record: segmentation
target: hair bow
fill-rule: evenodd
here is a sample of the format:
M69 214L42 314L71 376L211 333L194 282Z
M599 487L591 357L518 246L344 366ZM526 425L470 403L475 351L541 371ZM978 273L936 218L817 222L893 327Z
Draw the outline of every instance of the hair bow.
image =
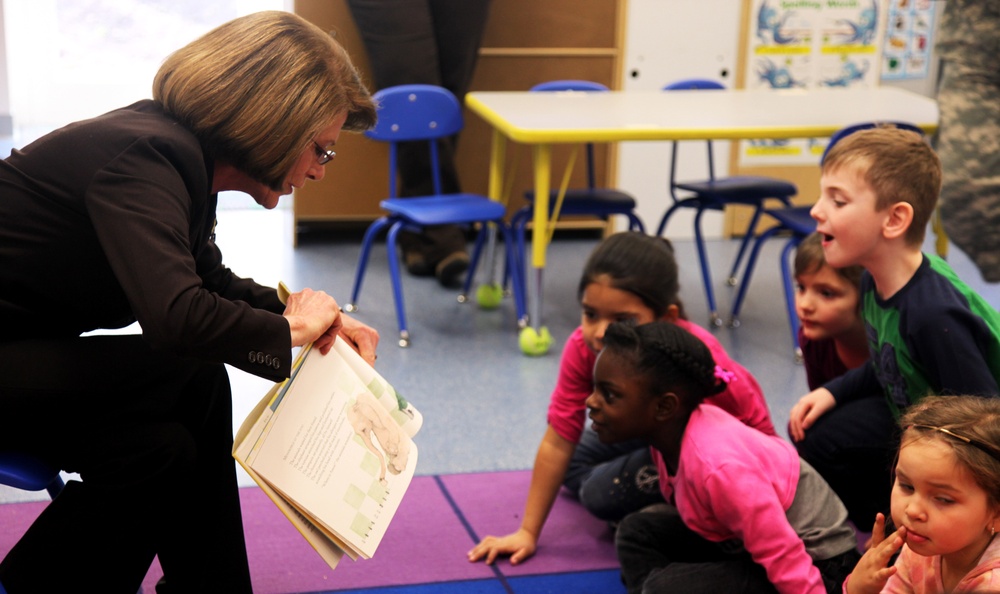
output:
M726 384L729 384L737 380L737 377L735 373L724 369L720 366L716 365L714 369L714 376Z

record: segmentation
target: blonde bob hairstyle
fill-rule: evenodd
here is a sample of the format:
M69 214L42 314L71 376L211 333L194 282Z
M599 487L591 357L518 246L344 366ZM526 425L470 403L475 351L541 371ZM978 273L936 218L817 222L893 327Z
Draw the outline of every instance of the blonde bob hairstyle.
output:
M173 53L164 62L153 80L153 97L166 111L194 133L209 156L234 166L271 189L280 190L284 179L304 150L309 149L317 135L345 111L348 116L343 130L360 132L375 126L377 108L343 47L328 33L295 14L282 11L264 11L241 17L223 24Z

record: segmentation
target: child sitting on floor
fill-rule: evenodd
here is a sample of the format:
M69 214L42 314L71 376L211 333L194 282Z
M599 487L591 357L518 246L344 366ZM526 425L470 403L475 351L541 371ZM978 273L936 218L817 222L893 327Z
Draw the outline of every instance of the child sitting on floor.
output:
M798 338L809 389L814 390L868 361L869 353L860 306L860 280L864 269L855 265L835 269L827 263L822 249L822 235L814 233L805 238L797 247L794 263L796 285L795 304L800 323ZM867 528L877 512L886 512L890 487L889 472L891 461L886 457L885 426L890 426L892 421L889 415L871 416L863 420L842 421L839 417L852 414L852 407L844 407L820 418L810 430L810 439L794 442L800 456L807 460L825 478L847 507L850 520L857 526ZM816 445L826 444L827 429L835 431L844 422L875 423L878 430L859 433L854 443L832 453ZM869 463L874 459L884 459L882 464Z
M859 526L871 524L875 513L889 509L891 459L898 443L896 420L905 409L929 394L1000 395L1000 313L965 284L941 258L921 251L928 222L936 207L941 183L941 164L926 139L916 133L892 127L878 127L854 132L834 144L823 160L819 199L811 210L828 264L838 268L856 264L866 268L861 281L862 312L871 359L803 396L789 412L789 433L803 457L839 492ZM862 506L853 502L842 487L853 484L871 490ZM883 454L857 454L859 446L870 452L879 448ZM885 477L871 484L861 477Z
M958 592L1000 592L1000 543L995 537L1000 515L1000 399L969 396L932 396L909 408L899 421L902 433L891 498L891 515L898 530L883 540L885 517L879 514L873 532L873 547L869 549L845 584L844 591L849 594L886 593L934 594ZM886 563L899 550L899 555L894 565L887 568Z
M671 244L663 238L625 231L609 236L596 247L588 259L577 292L582 311L581 326L574 331L564 347L557 384L550 398L547 429L538 450L521 525L516 532L501 537L487 536L468 553L469 560L491 563L500 555L510 555L510 564L518 564L534 554L540 533L562 484L594 515L613 522L649 504L662 501L648 445L635 441L612 445L601 443L591 431L585 429L587 398L593 390L593 365L609 323L631 319L639 324L658 320L677 325L691 333L740 380L709 400L750 427L774 436L775 432L763 394L753 375L731 359L712 334L684 318L679 296L678 269Z
M794 263L794 275L796 283L795 306L799 321L798 342L802 353L809 389L813 390L848 371L865 363L869 357L863 321L860 314L860 281L863 270L859 265L835 268L826 263L822 247L822 235L814 233L805 238L797 247Z
M608 326L594 372L595 390L587 400L592 425L602 442L611 443L638 438L650 444L659 470L662 494L672 505L631 514L622 521L617 531L616 544L624 581L630 594L721 592L819 594L837 592L859 558L855 533L847 522L846 509L819 474L798 457L793 446L781 438L754 430L705 400L725 388L735 378L725 369L717 365L707 347L677 325L657 322L639 326L619 323Z

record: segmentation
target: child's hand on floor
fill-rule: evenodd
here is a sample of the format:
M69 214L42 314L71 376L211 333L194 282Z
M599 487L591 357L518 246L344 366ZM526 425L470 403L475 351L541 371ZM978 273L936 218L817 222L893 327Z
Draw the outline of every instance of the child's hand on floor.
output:
M536 549L537 538L522 528L516 532L503 537L487 536L468 553L468 560L474 562L484 558L487 564L492 564L499 555L510 555L510 564L516 565L533 555Z

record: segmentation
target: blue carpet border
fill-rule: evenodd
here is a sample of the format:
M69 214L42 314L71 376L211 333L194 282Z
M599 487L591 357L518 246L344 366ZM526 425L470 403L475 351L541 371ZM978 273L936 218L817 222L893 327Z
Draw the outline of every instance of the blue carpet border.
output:
M494 580L468 580L452 582L379 587L347 590L330 590L303 594L564 594L570 592L577 594L623 594L627 591L622 583L619 570L597 570L591 571L513 577Z

